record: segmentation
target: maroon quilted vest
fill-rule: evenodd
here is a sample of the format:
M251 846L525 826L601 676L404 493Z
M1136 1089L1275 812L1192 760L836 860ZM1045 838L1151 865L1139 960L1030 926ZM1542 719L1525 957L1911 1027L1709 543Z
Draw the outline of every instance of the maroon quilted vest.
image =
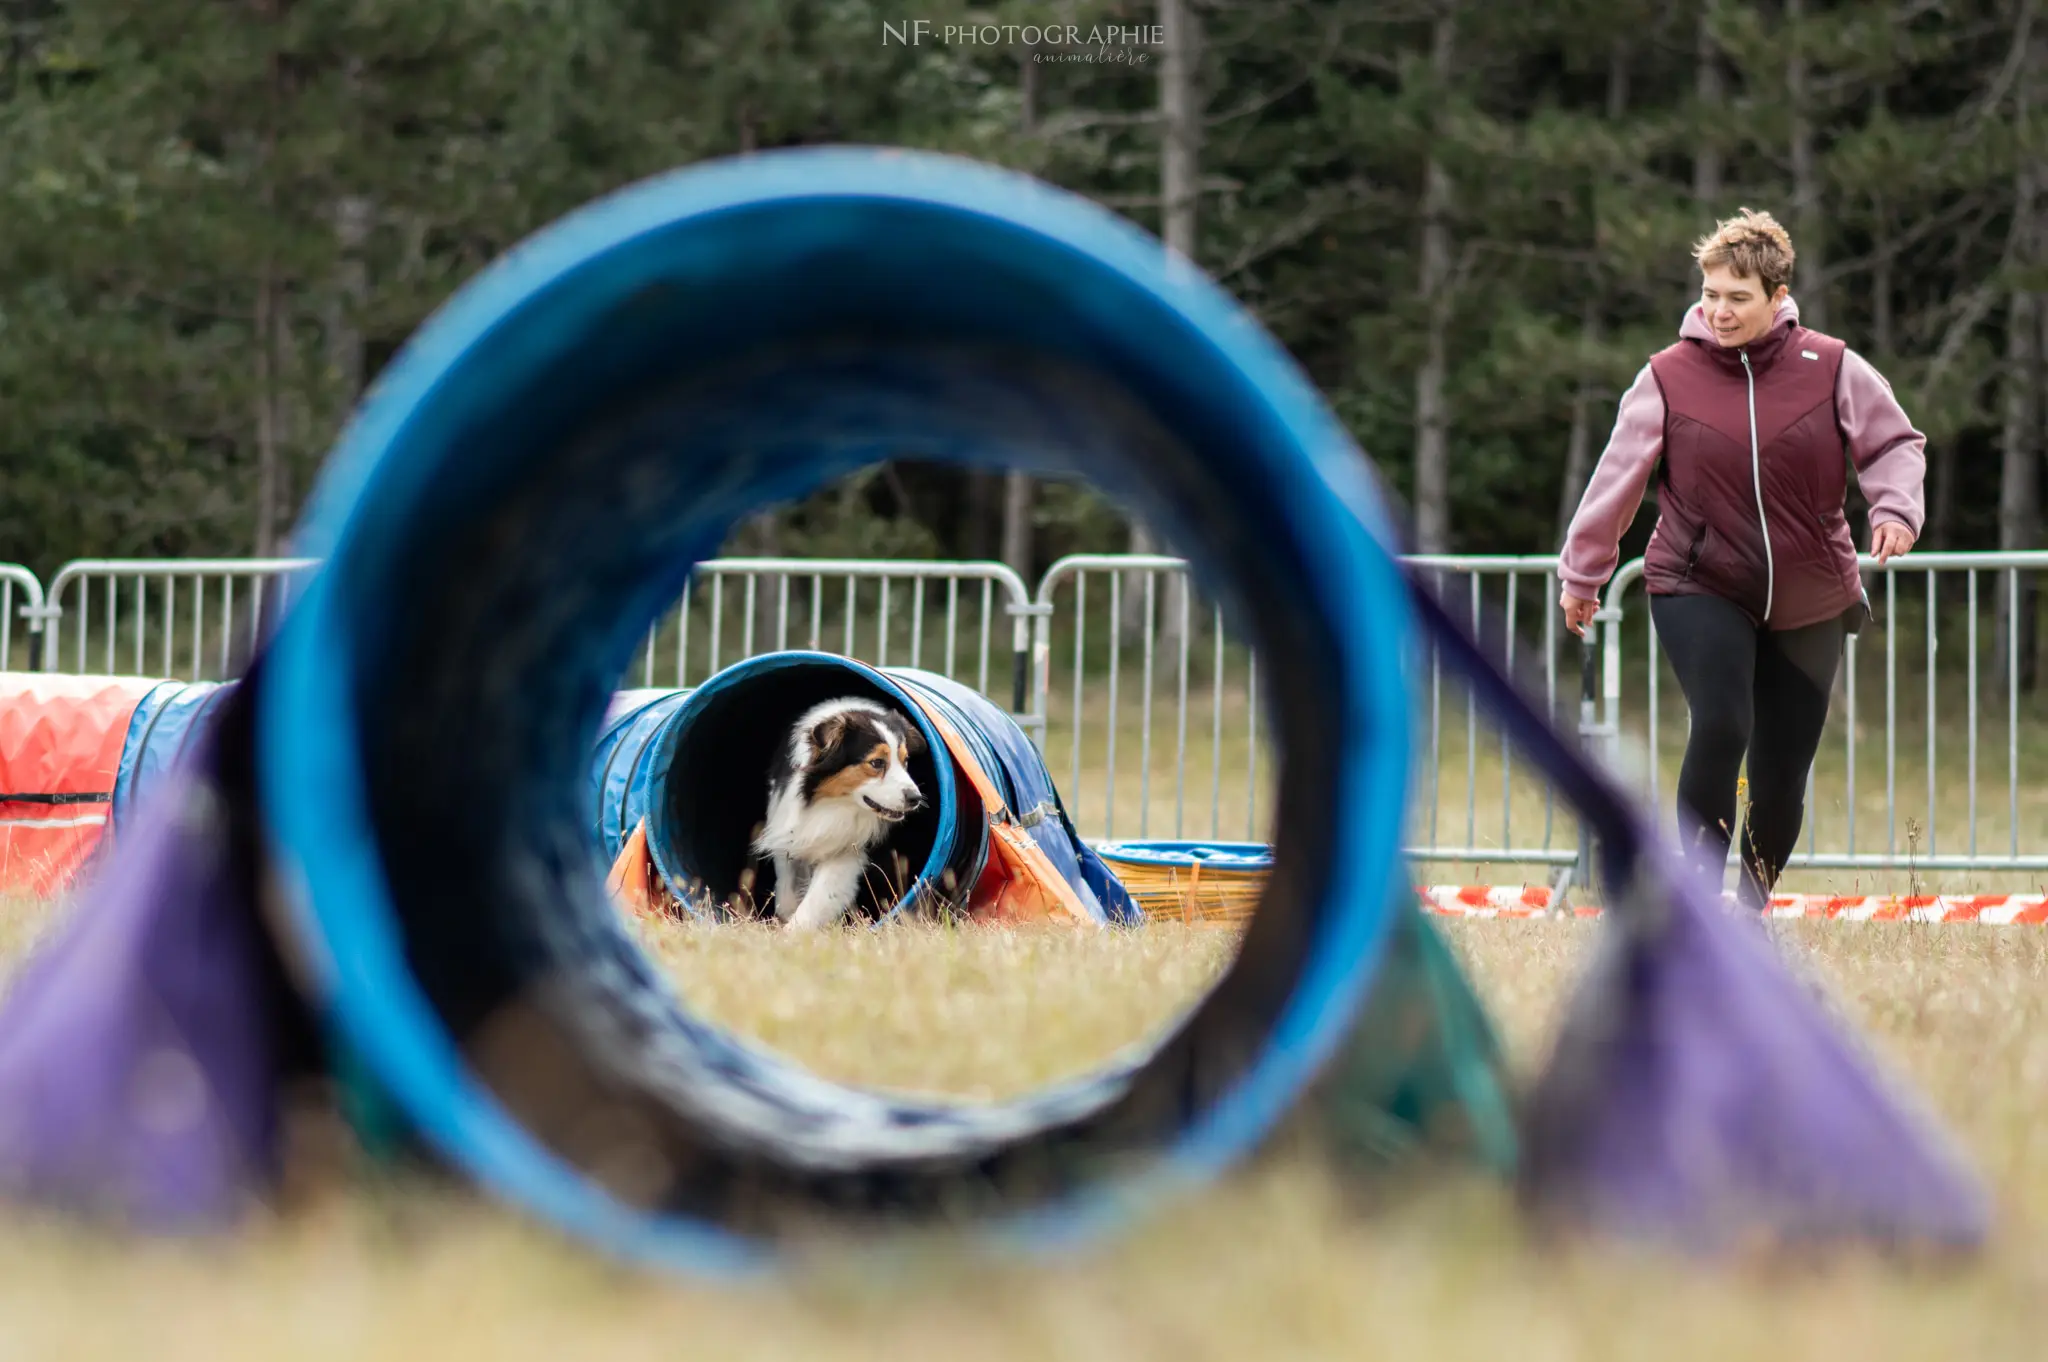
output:
M1775 629L1795 629L1864 605L1853 540L1845 512L1847 458L1835 411L1836 380L1845 346L1836 339L1792 323L1743 348L1725 348L1712 341L1680 340L1650 360L1666 411L1657 523L1646 553L1645 584L1653 595L1711 594L1733 602L1755 621Z

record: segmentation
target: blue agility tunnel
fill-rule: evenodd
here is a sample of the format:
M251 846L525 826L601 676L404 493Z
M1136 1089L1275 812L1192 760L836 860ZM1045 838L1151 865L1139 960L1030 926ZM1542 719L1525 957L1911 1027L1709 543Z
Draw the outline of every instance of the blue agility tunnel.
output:
M659 693L619 711L600 738L591 776L598 841L613 858L644 819L653 867L684 911L702 917L763 916L774 890L771 867L755 867L747 849L766 812L766 774L795 717L815 703L843 696L860 696L888 706L919 723L926 749L911 761L911 774L931 802L892 831L875 856L883 871L863 887L860 909L868 918L888 917L976 881L986 854L986 831L977 804L963 811L941 737L892 676L855 661L823 653L786 652L759 656L726 668L695 690Z
M528 241L464 287L381 376L322 476L294 548L325 561L264 658L255 710L259 808L314 1003L403 1115L452 1162L507 1198L624 1253L703 1268L765 1262L781 1214L970 1216L1007 1238L1049 1243L1122 1217L1136 1191L1211 1175L1268 1131L1345 1033L1389 929L1408 766L1408 704L1401 666L1411 609L1369 473L1355 447L1289 358L1211 282L1106 210L1023 177L951 158L889 150L827 149L749 157L662 176L597 202ZM587 835L587 756L619 674L651 621L743 515L889 457L920 457L1086 477L1199 555L1206 590L1275 665L1270 701L1284 755L1271 901L1244 935L1240 960L1175 1032L1145 1056L1056 1091L1001 1105L922 1104L827 1085L694 1019L625 936ZM626 1196L606 1186L606 1155L559 1129L558 1101L618 1109L660 1176ZM543 1100L525 1067L541 1052L558 1064Z
M876 857L888 869L863 888L859 911L873 921L910 911L964 908L990 854L987 811L976 787L963 777L928 712L936 711L993 781L1008 817L1024 829L1096 921L1129 924L1142 920L1130 897L1074 830L1035 746L1007 713L969 686L917 669L878 669L830 653L785 652L755 657L726 668L694 691L637 691L615 700L591 764L591 819L604 854L615 858L643 822L653 868L683 911L705 917L763 916L773 888L771 868L752 865L743 852L766 811L764 773L796 714L822 700L855 694L889 706L916 721L927 743L910 770L931 803L891 833Z

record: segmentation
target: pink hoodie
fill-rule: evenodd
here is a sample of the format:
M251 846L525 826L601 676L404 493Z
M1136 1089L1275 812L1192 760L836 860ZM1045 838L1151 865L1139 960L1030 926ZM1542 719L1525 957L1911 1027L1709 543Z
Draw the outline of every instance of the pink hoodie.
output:
M1671 413L1657 371L1689 344L1704 348L1694 360L1714 359L1732 374L1730 396L1740 405L1740 370L1732 368L1696 302L1682 320L1679 343L1643 367L1619 403L1613 432L1571 522L1560 563L1559 580L1577 597L1595 599L1618 565L1618 541L1639 509L1650 480L1667 454ZM1833 386L1833 419L1870 506L1870 525L1898 522L1917 538L1923 523L1924 436L1912 426L1885 379L1862 357L1842 346ZM1684 509L1689 523L1672 530L1668 505L1653 540L1691 534L1696 563L1700 536L1717 530L1729 541L1758 534L1756 514L1728 496ZM1797 325L1797 305L1789 297L1779 308L1770 333L1747 348L1759 354L1758 390L1771 380L1765 363L1770 354L1797 343L1805 360L1832 353L1840 343ZM1798 627L1763 602L1767 594L1737 589L1726 594L1760 596L1746 605L1761 623L1766 613L1775 627ZM1699 589L1721 594L1711 576L1703 583L1664 582L1664 590ZM1825 534L1809 544L1786 543L1779 548L1815 555L1824 551ZM1674 465L1664 468L1665 482L1686 485L1688 469ZM1831 571L1816 563L1772 564L1778 570ZM1839 499L1833 507L1805 507L1815 515L1840 520ZM1654 545L1673 561L1685 554L1683 544ZM1789 455L1766 445L1765 468ZM1854 579L1853 547L1846 547L1846 572ZM1768 489L1746 488L1781 495L1776 470ZM1746 461L1754 455L1746 447L1738 451Z

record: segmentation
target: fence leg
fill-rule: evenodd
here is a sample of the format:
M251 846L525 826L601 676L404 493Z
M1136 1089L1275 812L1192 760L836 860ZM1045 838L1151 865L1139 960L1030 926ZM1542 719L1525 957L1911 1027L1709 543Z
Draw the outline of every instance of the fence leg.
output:
M1049 700L1050 618L1053 612L1049 603L1013 603L1006 608L1013 619L1012 713L1043 755L1047 733Z
M61 608L46 602L39 606L23 606L19 613L27 622L29 634L29 648L27 668L30 672L57 670L56 633L55 623L62 613Z
M1599 718L1599 649L1594 640L1598 634L1589 632L1582 646L1580 713L1578 729L1582 743L1588 752L1598 756L1600 743L1606 731ZM1593 885L1595 864L1593 841L1587 821L1581 816L1578 825L1578 841L1575 861L1562 868L1552 885L1550 914L1555 917L1566 917L1572 913L1571 900L1575 887Z

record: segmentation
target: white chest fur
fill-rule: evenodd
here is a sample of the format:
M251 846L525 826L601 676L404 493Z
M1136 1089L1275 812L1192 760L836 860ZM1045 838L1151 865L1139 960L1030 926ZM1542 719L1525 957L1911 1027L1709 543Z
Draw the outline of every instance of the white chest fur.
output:
M777 792L771 803L767 825L755 847L764 854L780 854L813 864L863 850L880 840L888 825L856 796L830 798L806 804L799 789L792 785Z

